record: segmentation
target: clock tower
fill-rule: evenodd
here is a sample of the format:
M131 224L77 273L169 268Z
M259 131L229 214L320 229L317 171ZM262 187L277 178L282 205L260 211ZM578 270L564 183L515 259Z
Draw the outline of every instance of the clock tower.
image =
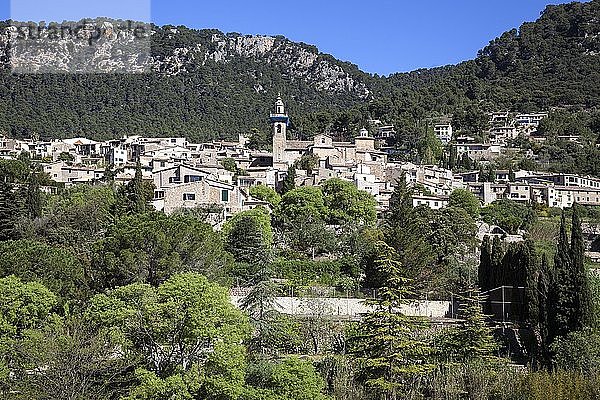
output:
M286 134L289 118L285 110L285 106L279 94L275 103L273 112L270 115L270 119L273 129L273 167L285 168L287 167L285 158L286 138Z

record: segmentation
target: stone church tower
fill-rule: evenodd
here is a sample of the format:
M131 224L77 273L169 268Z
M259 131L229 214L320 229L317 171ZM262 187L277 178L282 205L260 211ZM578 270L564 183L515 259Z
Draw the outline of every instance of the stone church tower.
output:
M289 118L285 111L285 106L280 95L279 95L275 103L274 111L270 115L270 120L273 127L273 166L282 169L287 168L287 165L285 157L286 139L286 132Z

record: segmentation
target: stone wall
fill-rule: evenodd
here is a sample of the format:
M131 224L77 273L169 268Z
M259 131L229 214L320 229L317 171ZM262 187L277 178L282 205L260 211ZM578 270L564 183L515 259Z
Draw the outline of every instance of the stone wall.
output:
M332 316L346 318L354 318L371 311L372 307L365 304L364 299L350 298L309 298L287 297L276 297L277 311L290 315L307 316L311 315ZM402 309L403 313L410 316L419 316L433 318L442 318L450 316L451 308L451 301L437 301L415 300L403 306ZM243 296L231 296L231 300L234 305L238 306Z

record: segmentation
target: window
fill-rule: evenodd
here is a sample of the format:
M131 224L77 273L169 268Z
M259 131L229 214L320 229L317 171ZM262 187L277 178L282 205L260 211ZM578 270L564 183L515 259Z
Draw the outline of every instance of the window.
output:
M186 201L195 201L195 193L184 193L183 196L183 200Z
M230 201L229 200L229 194L228 190L224 189L221 192L221 201L226 202Z
M163 161L160 162L160 167L165 167L165 162Z
M176 139L175 138L171 138L173 139L170 139L171 143L176 143Z
M326 139L324 138L323 139L322 137L321 142L323 145L326 141Z
M195 182L199 181L203 178L201 176L195 175L185 175L184 178L184 183Z

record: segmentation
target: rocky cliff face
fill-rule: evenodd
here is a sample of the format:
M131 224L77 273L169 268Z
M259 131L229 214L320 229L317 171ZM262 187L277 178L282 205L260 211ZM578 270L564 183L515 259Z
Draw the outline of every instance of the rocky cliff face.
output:
M144 24L111 20L85 20L74 23L39 25L15 23L5 28L0 37L0 43L13 71L20 73L136 73L155 72L171 75L192 72L210 63L223 64L235 63L241 60L274 67L291 80L299 80L317 90L337 94L346 93L365 100L370 94L365 83L361 81L361 73L356 67L339 62L331 57L319 53L316 48L292 42L280 37L226 34L216 31L198 31L181 28L160 28ZM157 52L151 50L160 42L161 51ZM256 90L260 91L263 85L257 81Z
M315 49L310 49L286 39L269 36L255 36L227 35L220 33L213 33L208 43L200 43L190 46L175 48L170 56L153 59L153 69L172 74L187 72L197 63L205 66L207 62L224 63L234 63L240 58L259 63L268 64L276 67L293 80L302 80L320 90L335 93L346 93L353 94L363 99L369 97L369 91L365 83L337 63L329 59ZM171 33L171 37L180 33L174 28Z

